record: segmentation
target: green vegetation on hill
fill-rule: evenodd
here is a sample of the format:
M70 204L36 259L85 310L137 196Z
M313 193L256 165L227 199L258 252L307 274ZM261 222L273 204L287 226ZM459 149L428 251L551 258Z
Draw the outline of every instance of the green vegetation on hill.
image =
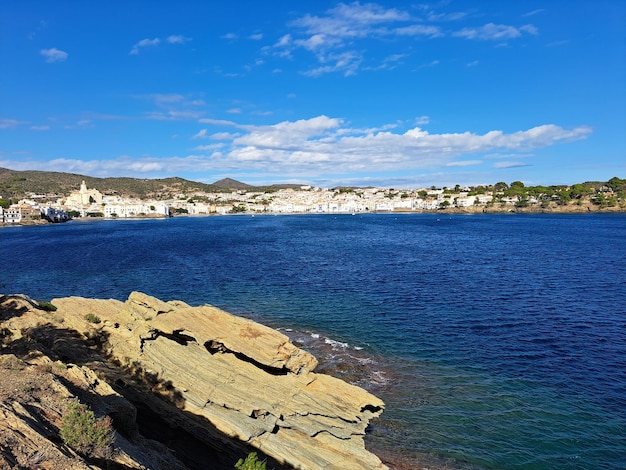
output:
M224 187L191 181L176 177L161 179L111 178L97 178L76 174L69 173L34 171L16 171L0 168L0 196L6 199L11 198L18 198L30 193L45 195L55 194L61 196L67 195L79 188L83 180L89 188L96 188L104 194L118 194L124 196L146 198L165 199L177 194L197 191L210 192L216 192L227 191Z
M97 178L71 173L36 171L18 171L0 168L0 196L6 200L11 199L20 199L30 194L66 196L80 187L81 182L85 181L88 188L97 188L101 193L109 195L114 194L127 197L135 197L143 199L169 199L181 194L192 194L196 192L214 193L223 192L230 192L234 190L253 191L264 191L288 187L299 187L299 185L283 185L256 187L229 178L220 180L212 184L196 182L177 177L160 179L116 178Z
M617 206L619 201L626 201L626 179L614 177L606 182L592 182L578 183L571 186L526 186L520 181L513 182L509 185L503 182L496 183L493 187L499 198L516 198L518 207L526 206L531 198L544 202L553 201L560 205L590 201L595 204L605 207L612 207Z

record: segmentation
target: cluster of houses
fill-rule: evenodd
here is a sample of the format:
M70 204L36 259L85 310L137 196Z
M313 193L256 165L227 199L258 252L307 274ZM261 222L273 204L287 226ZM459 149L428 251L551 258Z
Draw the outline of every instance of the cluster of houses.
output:
M27 221L31 221L43 219L52 222L64 222L71 219L68 212L63 210L52 207L40 207L36 205L29 204L22 201L18 204L14 204L7 208L0 207L0 223L11 224L19 224Z
M0 206L0 223L11 224L23 223L29 220L44 219L50 222L62 222L74 217L129 218L142 217L166 217L176 214L203 215L245 212L252 213L337 213L411 211L428 211L451 207L464 208L485 206L496 202L504 207L519 204L519 196L508 197L491 191L471 192L469 188L457 188L404 190L377 188L346 188L326 189L309 186L261 192L243 190L219 193L196 192L192 194L180 194L175 198L167 200L144 200L124 198L118 195L104 195L96 189L89 189L83 180L81 187L65 198L57 198L55 202L38 203L45 197L34 195L4 209ZM546 202L529 196L523 203L532 205Z
M0 207L0 223L9 224L18 224L41 219L51 222L64 222L69 220L73 217L121 217L125 218L151 215L156 216L169 216L169 206L163 202L155 203L148 203L140 201L123 199L118 196L103 196L97 189L88 189L83 180L79 190L73 192L66 198L60 198L55 202L42 204L38 202L43 196L33 195L29 198L20 200L17 204L13 204L7 208Z
M50 222L62 222L74 217L129 218L140 217L167 217L177 213L193 215L223 214L238 212L269 213L342 213L426 210L437 210L444 204L465 207L489 202L492 198L491 194L468 196L466 192L461 191L453 197L441 190L403 191L377 188L349 189L325 189L308 186L303 186L297 189L284 189L272 192L236 191L225 193L208 193L180 194L178 198L165 201L129 199L116 195L104 195L96 189L88 188L83 180L81 187L65 198L59 198L54 202L38 203L42 196L32 195L5 209L0 208L0 222L7 224L23 223L29 220L44 219Z
M302 187L300 191L286 190L282 191L268 201L247 203L255 211L264 211L274 213L341 213L437 210L446 205L454 205L458 207L467 207L477 204L484 204L492 200L492 195L468 196L468 192L460 192L452 198L441 189L414 191L408 191L374 188L366 188L355 190L328 190L317 188Z

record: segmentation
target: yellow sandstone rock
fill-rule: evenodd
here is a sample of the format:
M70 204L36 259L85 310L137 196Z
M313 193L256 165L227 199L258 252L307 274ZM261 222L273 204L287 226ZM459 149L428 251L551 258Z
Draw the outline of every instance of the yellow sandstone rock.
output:
M385 404L367 391L332 377L313 372L318 362L312 355L296 347L281 333L252 321L232 315L212 306L191 307L183 302L165 302L135 291L126 302L70 297L51 301L58 308L56 315L87 337L102 337L102 347L110 358L151 380L155 391L174 401L179 408L202 419L225 435L258 449L278 462L300 469L386 469L377 456L365 450L363 439L369 421L382 413ZM102 321L97 324L89 323L84 317L91 313Z

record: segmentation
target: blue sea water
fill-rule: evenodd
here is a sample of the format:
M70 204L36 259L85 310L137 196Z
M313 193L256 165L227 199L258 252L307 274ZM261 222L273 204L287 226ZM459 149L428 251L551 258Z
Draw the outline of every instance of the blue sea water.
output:
M178 299L193 305L209 303L282 329L321 358L321 368L371 390L388 404L381 418L373 422L366 443L394 468L533 469L626 469L626 214L561 215L521 215L367 214L345 215L234 216L151 220L78 221L41 227L8 227L0 230L0 293L21 293L44 300L73 295L124 300L135 289L165 300Z

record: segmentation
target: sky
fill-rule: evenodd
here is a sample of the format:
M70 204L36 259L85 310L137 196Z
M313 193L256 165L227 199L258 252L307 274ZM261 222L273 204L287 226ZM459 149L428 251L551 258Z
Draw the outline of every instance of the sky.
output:
M97 177L161 178L174 176L209 183L228 177L250 184L302 183L329 188L337 186L369 186L406 188L522 182L527 185L571 184L626 176L626 2L614 0L437 1L433 2L384 0L372 2L292 0L211 2L186 0L168 1L0 0L0 167L16 170L62 171Z

